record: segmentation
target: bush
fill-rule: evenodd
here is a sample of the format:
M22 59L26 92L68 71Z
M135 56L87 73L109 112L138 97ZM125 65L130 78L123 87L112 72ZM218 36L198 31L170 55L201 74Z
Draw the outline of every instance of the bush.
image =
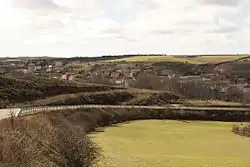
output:
M250 137L250 125L245 126L241 127L236 125L233 125L232 129L232 133L233 132L236 134L243 136Z
M232 132L237 133L235 134L239 133L240 129L239 126L235 125L233 125L232 130Z
M0 160L3 164L3 166L10 167L42 167L46 166L55 167L89 167L93 165L97 160L99 155L99 150L95 145L88 137L83 129L79 127L73 125L61 117L60 121L63 121L55 124L45 117L47 119L38 119L43 122L38 122L21 120L16 122L17 126L13 129L9 126L5 126L0 133Z

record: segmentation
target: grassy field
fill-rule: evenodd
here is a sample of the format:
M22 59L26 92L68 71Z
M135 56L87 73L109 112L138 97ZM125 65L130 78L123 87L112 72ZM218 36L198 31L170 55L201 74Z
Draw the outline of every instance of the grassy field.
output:
M139 121L107 128L102 132L93 135L94 140L103 150L104 160L100 164L101 167L125 167L129 166L138 167L190 167L250 167L250 138L238 136L231 132L232 124L234 123L210 122L202 122L198 121L194 122L184 121L162 121L152 120L150 121Z
M230 61L235 60L243 56L238 56L230 55L228 56L201 56L193 58L191 58L183 56L183 58L172 56L138 56L125 58L121 59L111 60L112 62L117 61L135 62L185 62L193 64L198 64L213 63L217 63L226 61Z

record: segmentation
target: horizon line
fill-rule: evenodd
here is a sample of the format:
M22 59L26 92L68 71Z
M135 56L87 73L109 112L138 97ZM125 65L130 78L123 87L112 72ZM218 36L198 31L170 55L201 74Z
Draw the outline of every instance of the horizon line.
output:
M107 55L93 56L66 56L62 57L54 56L14 56L12 57L8 56L4 57L0 57L0 59L9 58L11 59L16 58L87 58L110 57L128 56L238 56L249 55L250 57L250 53L199 53L189 54L191 53L183 54L174 54L156 53L131 53L129 54L111 54Z

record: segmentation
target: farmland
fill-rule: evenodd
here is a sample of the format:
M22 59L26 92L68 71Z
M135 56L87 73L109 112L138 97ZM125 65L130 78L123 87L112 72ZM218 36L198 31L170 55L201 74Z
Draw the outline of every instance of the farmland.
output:
M115 166L119 167L132 166L137 167L141 166L146 167L162 167L171 166L178 167L182 166L189 167L208 167L212 166L229 167L248 167L250 163L249 154L250 156L250 145L249 147L250 138L238 136L231 132L232 124L234 123L211 122L191 121L154 121L143 121L133 122L126 124L122 124L113 127L105 128L104 132L98 133L93 135L94 141L102 147L105 159L100 164L100 166Z
M119 59L109 60L108 61L116 62L116 61L135 62L180 62L194 64L199 64L214 63L218 63L228 61L232 61L245 57L242 55L237 56L231 55L223 55L221 56L202 56L192 57L182 56L184 57L178 56L138 56L123 58Z

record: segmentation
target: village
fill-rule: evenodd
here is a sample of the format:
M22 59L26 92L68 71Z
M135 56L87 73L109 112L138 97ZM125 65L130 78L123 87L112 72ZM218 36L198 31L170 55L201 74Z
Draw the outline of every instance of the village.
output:
M136 82L138 82L143 77L148 77L148 83L153 82L155 83L160 82L162 86L155 87L154 89L173 91L169 88L164 87L167 83L173 82L180 87L192 86L194 88L199 88L200 90L196 92L190 91L188 89L183 92L186 96L204 98L212 98L227 99L228 94L233 97L231 94L238 94L234 96L237 97L248 89L248 78L237 76L233 76L231 73L224 70L213 68L209 66L194 67L189 64L185 64L163 63L142 63L138 62L134 63L122 62L83 62L76 65L74 63L60 59L15 59L5 59L0 61L0 71L1 75L14 76L14 77L29 76L36 76L62 80L68 82L72 81L88 83L101 84L123 87L134 87ZM235 100L231 98L227 100Z

